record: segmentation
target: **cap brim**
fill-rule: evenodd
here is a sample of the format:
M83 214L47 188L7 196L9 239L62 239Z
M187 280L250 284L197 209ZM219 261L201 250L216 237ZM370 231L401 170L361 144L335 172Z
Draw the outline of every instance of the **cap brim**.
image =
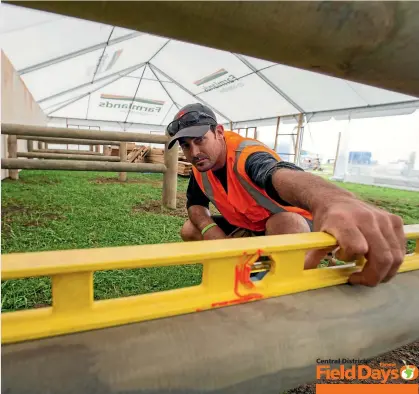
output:
M193 126L186 128L185 128L180 131L173 137L169 140L168 149L171 149L178 139L183 138L195 138L204 136L210 129L210 125L195 125L197 126Z

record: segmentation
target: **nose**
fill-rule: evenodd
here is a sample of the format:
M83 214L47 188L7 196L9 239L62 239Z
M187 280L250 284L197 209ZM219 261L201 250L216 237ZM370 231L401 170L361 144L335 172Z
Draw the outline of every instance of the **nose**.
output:
M190 153L192 157L193 157L197 156L200 152L200 150L198 146L192 142L191 141L190 148Z

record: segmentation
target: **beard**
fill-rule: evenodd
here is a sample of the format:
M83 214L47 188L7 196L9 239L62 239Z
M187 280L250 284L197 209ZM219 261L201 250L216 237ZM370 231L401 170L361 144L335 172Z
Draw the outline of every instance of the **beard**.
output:
M209 159L204 159L206 160L203 160L196 162L193 163L194 167L200 172L205 172L210 170L213 166Z

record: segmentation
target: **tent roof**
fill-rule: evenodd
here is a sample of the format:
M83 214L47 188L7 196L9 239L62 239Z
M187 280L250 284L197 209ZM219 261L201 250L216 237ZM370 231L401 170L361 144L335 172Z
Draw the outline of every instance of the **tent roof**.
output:
M10 5L1 4L1 26L0 35L3 50L19 73L36 100L48 115L55 117L162 125L167 124L182 105L200 101L213 108L220 123L253 121L280 116L375 107L385 105L419 107L418 98L250 57L112 26Z

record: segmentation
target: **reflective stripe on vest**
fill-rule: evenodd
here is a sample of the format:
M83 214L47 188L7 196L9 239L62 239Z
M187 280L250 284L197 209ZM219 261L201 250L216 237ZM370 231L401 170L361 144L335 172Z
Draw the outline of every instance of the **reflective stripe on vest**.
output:
M248 192L259 205L272 213L286 212L286 210L276 204L262 194L245 180L238 172L237 168L237 164L241 153L245 147L259 145L266 146L258 141L246 140L241 142L235 152L236 152L235 162L233 170L243 188ZM205 192L209 199L215 207L217 207L215 202L214 195L208 176L206 172L205 172L201 174L202 176L203 184Z
M206 172L204 172L200 175L202 175L202 179L205 192L210 201L212 202L215 207L217 207L215 203L214 194L212 188L212 187L208 178L208 176Z
M239 144L236 150L236 154L234 166L233 170L237 177L240 183L243 187L253 198L259 205L274 214L282 212L286 212L286 210L276 204L271 200L265 196L256 189L243 178L238 172L237 167L240 155L244 148L248 146L253 146L257 145L266 146L258 141L246 140Z

